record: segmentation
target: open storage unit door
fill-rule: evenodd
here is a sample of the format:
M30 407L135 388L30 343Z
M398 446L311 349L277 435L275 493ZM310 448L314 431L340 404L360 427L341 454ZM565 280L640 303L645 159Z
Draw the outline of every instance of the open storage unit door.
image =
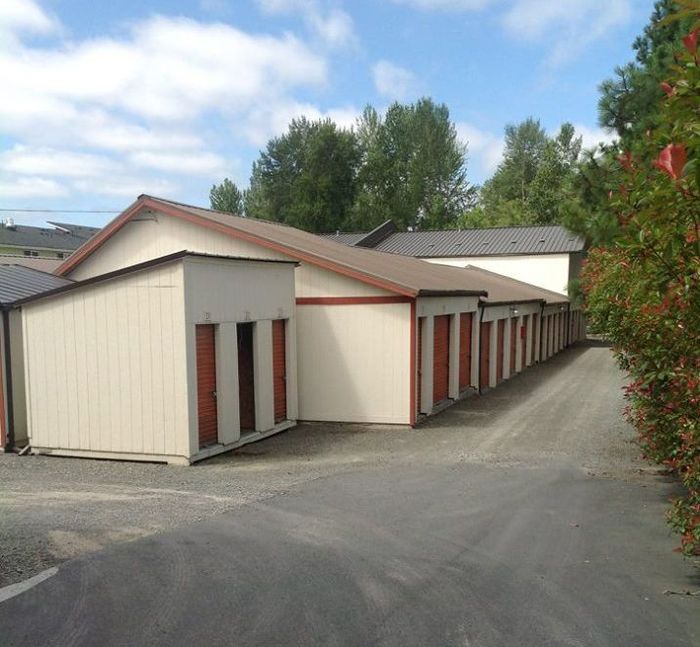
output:
M505 319L501 319L497 321L497 354L496 362L497 360L496 372L496 383L500 383L503 379L504 348L505 338Z
M459 356L459 388L460 392L466 389L470 386L471 370L472 313L460 313Z
M479 386L480 390L484 390L489 387L490 373L490 338L492 322L482 322L480 328L480 354L479 377Z
M196 328L196 364L198 411L198 435L200 448L218 443L218 425L216 391L217 387L216 378L215 326L211 324L197 324Z
M287 388L286 371L286 343L285 320L273 320L272 325L273 367L274 399L274 404L275 424L287 419L287 399L286 392Z
M449 315L441 315L434 318L434 336L433 359L433 403L437 404L448 398L449 392L449 367L450 333L450 319Z
M237 324L238 359L239 397L240 419L240 427L242 431L250 431L255 430L255 395L254 372L253 327L252 323Z

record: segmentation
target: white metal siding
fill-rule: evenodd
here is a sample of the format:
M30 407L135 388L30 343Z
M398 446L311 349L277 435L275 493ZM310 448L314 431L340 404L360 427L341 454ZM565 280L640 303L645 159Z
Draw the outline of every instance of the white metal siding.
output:
M423 259L429 262L460 267L472 265L556 292L566 294L568 283L570 279L570 261L569 254L549 254L545 255L476 257L444 258L437 258Z
M297 306L299 382L299 418L305 420L410 424L410 303L394 304L345 305L335 306Z
M177 263L127 276L26 305L23 311L29 432L33 446L47 448L101 452L187 456L189 452L188 440L187 379L185 353L185 315L182 264Z

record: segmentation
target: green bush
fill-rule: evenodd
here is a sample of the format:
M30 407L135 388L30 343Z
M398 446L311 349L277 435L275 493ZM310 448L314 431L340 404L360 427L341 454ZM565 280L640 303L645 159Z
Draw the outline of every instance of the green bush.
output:
M617 215L622 232L613 247L591 250L581 278L587 314L593 330L610 338L621 367L629 374L626 415L637 430L644 456L677 472L687 492L674 503L669 513L670 524L682 536L680 549L687 555L700 555L700 161L700 68L698 56L699 10L688 8L678 12L675 18L694 17L693 30L680 43L672 76L661 85L665 95L659 126L632 150L619 156L623 182L610 190L610 207Z

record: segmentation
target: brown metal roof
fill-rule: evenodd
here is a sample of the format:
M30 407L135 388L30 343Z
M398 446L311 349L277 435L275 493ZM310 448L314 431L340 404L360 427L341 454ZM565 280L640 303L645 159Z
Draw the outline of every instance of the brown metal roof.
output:
M242 217L147 196L140 196L137 201L68 259L58 271L62 274L67 273L131 217L145 208L184 218L202 225L261 245L280 252L300 261L305 261L340 273L398 294L409 296L417 296L421 294L454 294L480 296L484 294L484 290L472 281L470 276L457 268L431 265L417 259L381 253L371 250L346 246L304 231L283 224L256 219Z
M493 289L498 296L498 300L531 301L546 300L545 291L512 279L470 268L460 268L429 263L414 258L346 245L279 223L242 217L144 195L69 258L60 269L58 273L67 273L138 212L148 208L188 220L280 252L298 260L329 269L398 294L409 296L434 295L459 295L484 296Z

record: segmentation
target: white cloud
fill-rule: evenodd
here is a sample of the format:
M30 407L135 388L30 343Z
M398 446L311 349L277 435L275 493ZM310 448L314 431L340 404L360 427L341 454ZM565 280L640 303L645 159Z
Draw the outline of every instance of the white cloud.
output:
M262 107L249 117L245 127L246 137L251 144L263 147L270 138L284 133L292 119L299 118L303 116L311 120L329 118L342 128L352 128L361 113L361 109L351 106L341 107L323 111L314 104L292 101Z
M117 167L114 161L102 156L92 154L68 151L63 151L45 147L37 148L21 145L16 145L12 148L0 153L0 170L10 173L29 176L35 174L43 176L68 177L93 177L108 172L114 171Z
M604 36L610 31L627 23L631 16L631 0L576 0L576 2L553 2L549 0L517 0L503 16L502 21L506 30L514 36L527 41L537 42L547 38L551 40L553 46L550 54L549 63L556 64L564 63L574 58L588 45Z
M549 64L558 65L571 61L588 46L629 21L632 14L632 0L511 0L507 2L503 0L393 0L393 2L426 11L456 12L474 12L492 8L499 15L502 26L509 35L521 41L542 43L550 49L548 60Z
M355 32L354 23L351 16L343 10L338 8L327 9L320 0L257 0L258 5L262 11L270 15L279 15L300 14L309 30L326 45L333 48L338 48L357 45L358 40Z
M136 166L178 173L202 175L210 177L216 176L225 171L226 165L224 158L213 153L201 152L193 156L176 153L140 151L128 156L129 162Z
M580 124L573 124L575 129L576 136L582 137L582 145L583 149L588 149L597 147L600 143L608 144L616 139L616 135L602 128L596 127L590 127Z
M0 4L0 32L15 32L24 31L43 34L55 31L59 26L58 21L45 12L34 0L3 0Z
M502 160L505 143L503 137L478 128L466 122L456 122L455 126L459 138L467 145L468 155L468 173L475 181L480 183L489 178L495 171Z
M89 194L112 197L132 199L143 193L166 197L176 195L179 188L175 183L167 179L138 176L108 176L98 183L91 181L83 180L77 181L74 185L75 190Z
M69 194L68 188L64 185L52 179L33 176L27 176L16 178L4 177L0 178L0 197L13 199L20 198L34 198L41 197L52 198L63 197Z
M250 139L245 124L259 119L260 106L288 106L299 89L323 87L327 79L326 59L292 34L277 36L248 33L226 24L160 16L134 23L122 37L103 37L71 42L61 38L60 26L31 0L0 0L0 41L5 29L13 40L13 47L0 47L0 86L11 101L0 101L0 136L14 144L0 148L0 169L3 173L3 196L59 197L81 192L126 197L146 191L176 193L185 180L168 181L170 175L219 177L231 169L227 161L207 146L221 144L213 138L219 123L228 124L237 136ZM40 47L23 43L20 36L27 31L55 34L53 44ZM328 13L328 38L342 39L342 20L335 25L336 15ZM257 124L265 132L280 132L276 123ZM15 14L7 10L7 6L23 9Z
M416 92L417 86L415 75L409 70L394 64L386 60L380 60L372 68L372 74L376 90L381 95L394 100L404 100L409 98Z

